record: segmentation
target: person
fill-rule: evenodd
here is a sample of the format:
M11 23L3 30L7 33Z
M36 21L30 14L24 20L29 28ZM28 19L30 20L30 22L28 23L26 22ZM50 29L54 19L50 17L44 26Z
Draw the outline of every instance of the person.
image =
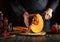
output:
M53 14L52 14L55 10L58 5L59 0L17 0L12 3L11 4L13 10L17 16L17 18L18 16L21 20L22 18L20 18L22 14L23 18L24 16L23 20L21 22L20 23L22 26L23 22L24 20L24 22L27 28L29 25L29 23L28 23L30 15L32 16L32 14L40 13L39 14L41 15L42 15L42 16L44 20L44 31L49 32L50 32L50 19L51 19Z

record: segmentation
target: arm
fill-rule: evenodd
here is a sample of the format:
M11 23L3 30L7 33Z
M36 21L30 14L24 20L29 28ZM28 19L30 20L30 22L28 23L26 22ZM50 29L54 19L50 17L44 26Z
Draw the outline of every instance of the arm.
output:
M22 6L19 2L15 1L16 2L12 3L12 8L14 12L15 12L17 16L21 16L22 15L24 19L24 22L27 28L29 25L28 16L29 16L28 12L26 12L23 6L23 4Z
M56 7L58 6L59 0L50 0L50 4L49 2L47 10L43 13L44 15L44 20L47 20L51 18L52 16L52 12L55 11Z
M48 8L50 8L54 11L58 5L59 1L60 0L50 0L49 5L48 3Z
M17 1L16 1L12 3L11 4L12 8L14 12L15 12L17 16L19 16L23 14L24 14L25 10L23 6Z

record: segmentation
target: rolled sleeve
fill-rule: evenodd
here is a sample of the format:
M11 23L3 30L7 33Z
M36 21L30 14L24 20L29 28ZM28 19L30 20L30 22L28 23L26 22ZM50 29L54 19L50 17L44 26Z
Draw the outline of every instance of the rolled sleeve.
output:
M54 12L57 7L59 2L59 1L60 0L51 0L50 5L49 3L49 8L53 9Z
M19 16L25 12L25 10L21 4L17 2L11 4L12 8L12 9L14 12L14 14L15 12L17 16Z

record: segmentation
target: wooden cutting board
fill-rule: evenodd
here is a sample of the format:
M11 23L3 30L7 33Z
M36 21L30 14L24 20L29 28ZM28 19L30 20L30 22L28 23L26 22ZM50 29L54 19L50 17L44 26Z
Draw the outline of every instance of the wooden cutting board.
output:
M15 34L26 35L45 35L46 33L47 32L43 32L43 31L38 33L34 33L28 32L28 28L21 27L19 26L15 26L17 27L13 27L14 32L11 33ZM23 31L24 29L24 32L19 32L22 31Z
M25 35L37 35L35 36L40 35L45 35L47 33L45 32L42 32L38 33L20 33L18 34Z

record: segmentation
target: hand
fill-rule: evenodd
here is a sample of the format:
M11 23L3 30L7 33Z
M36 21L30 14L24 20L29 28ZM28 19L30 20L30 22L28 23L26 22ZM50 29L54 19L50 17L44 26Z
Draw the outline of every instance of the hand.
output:
M50 8L48 8L43 14L44 20L48 20L52 18L52 13L54 11Z
M29 27L30 22L29 21L34 15L35 14L30 14L27 12L26 11L23 15L24 19L24 24L25 22L26 27Z
M26 27L29 27L29 14L30 13L26 12L23 14L24 20L24 24L25 22Z

